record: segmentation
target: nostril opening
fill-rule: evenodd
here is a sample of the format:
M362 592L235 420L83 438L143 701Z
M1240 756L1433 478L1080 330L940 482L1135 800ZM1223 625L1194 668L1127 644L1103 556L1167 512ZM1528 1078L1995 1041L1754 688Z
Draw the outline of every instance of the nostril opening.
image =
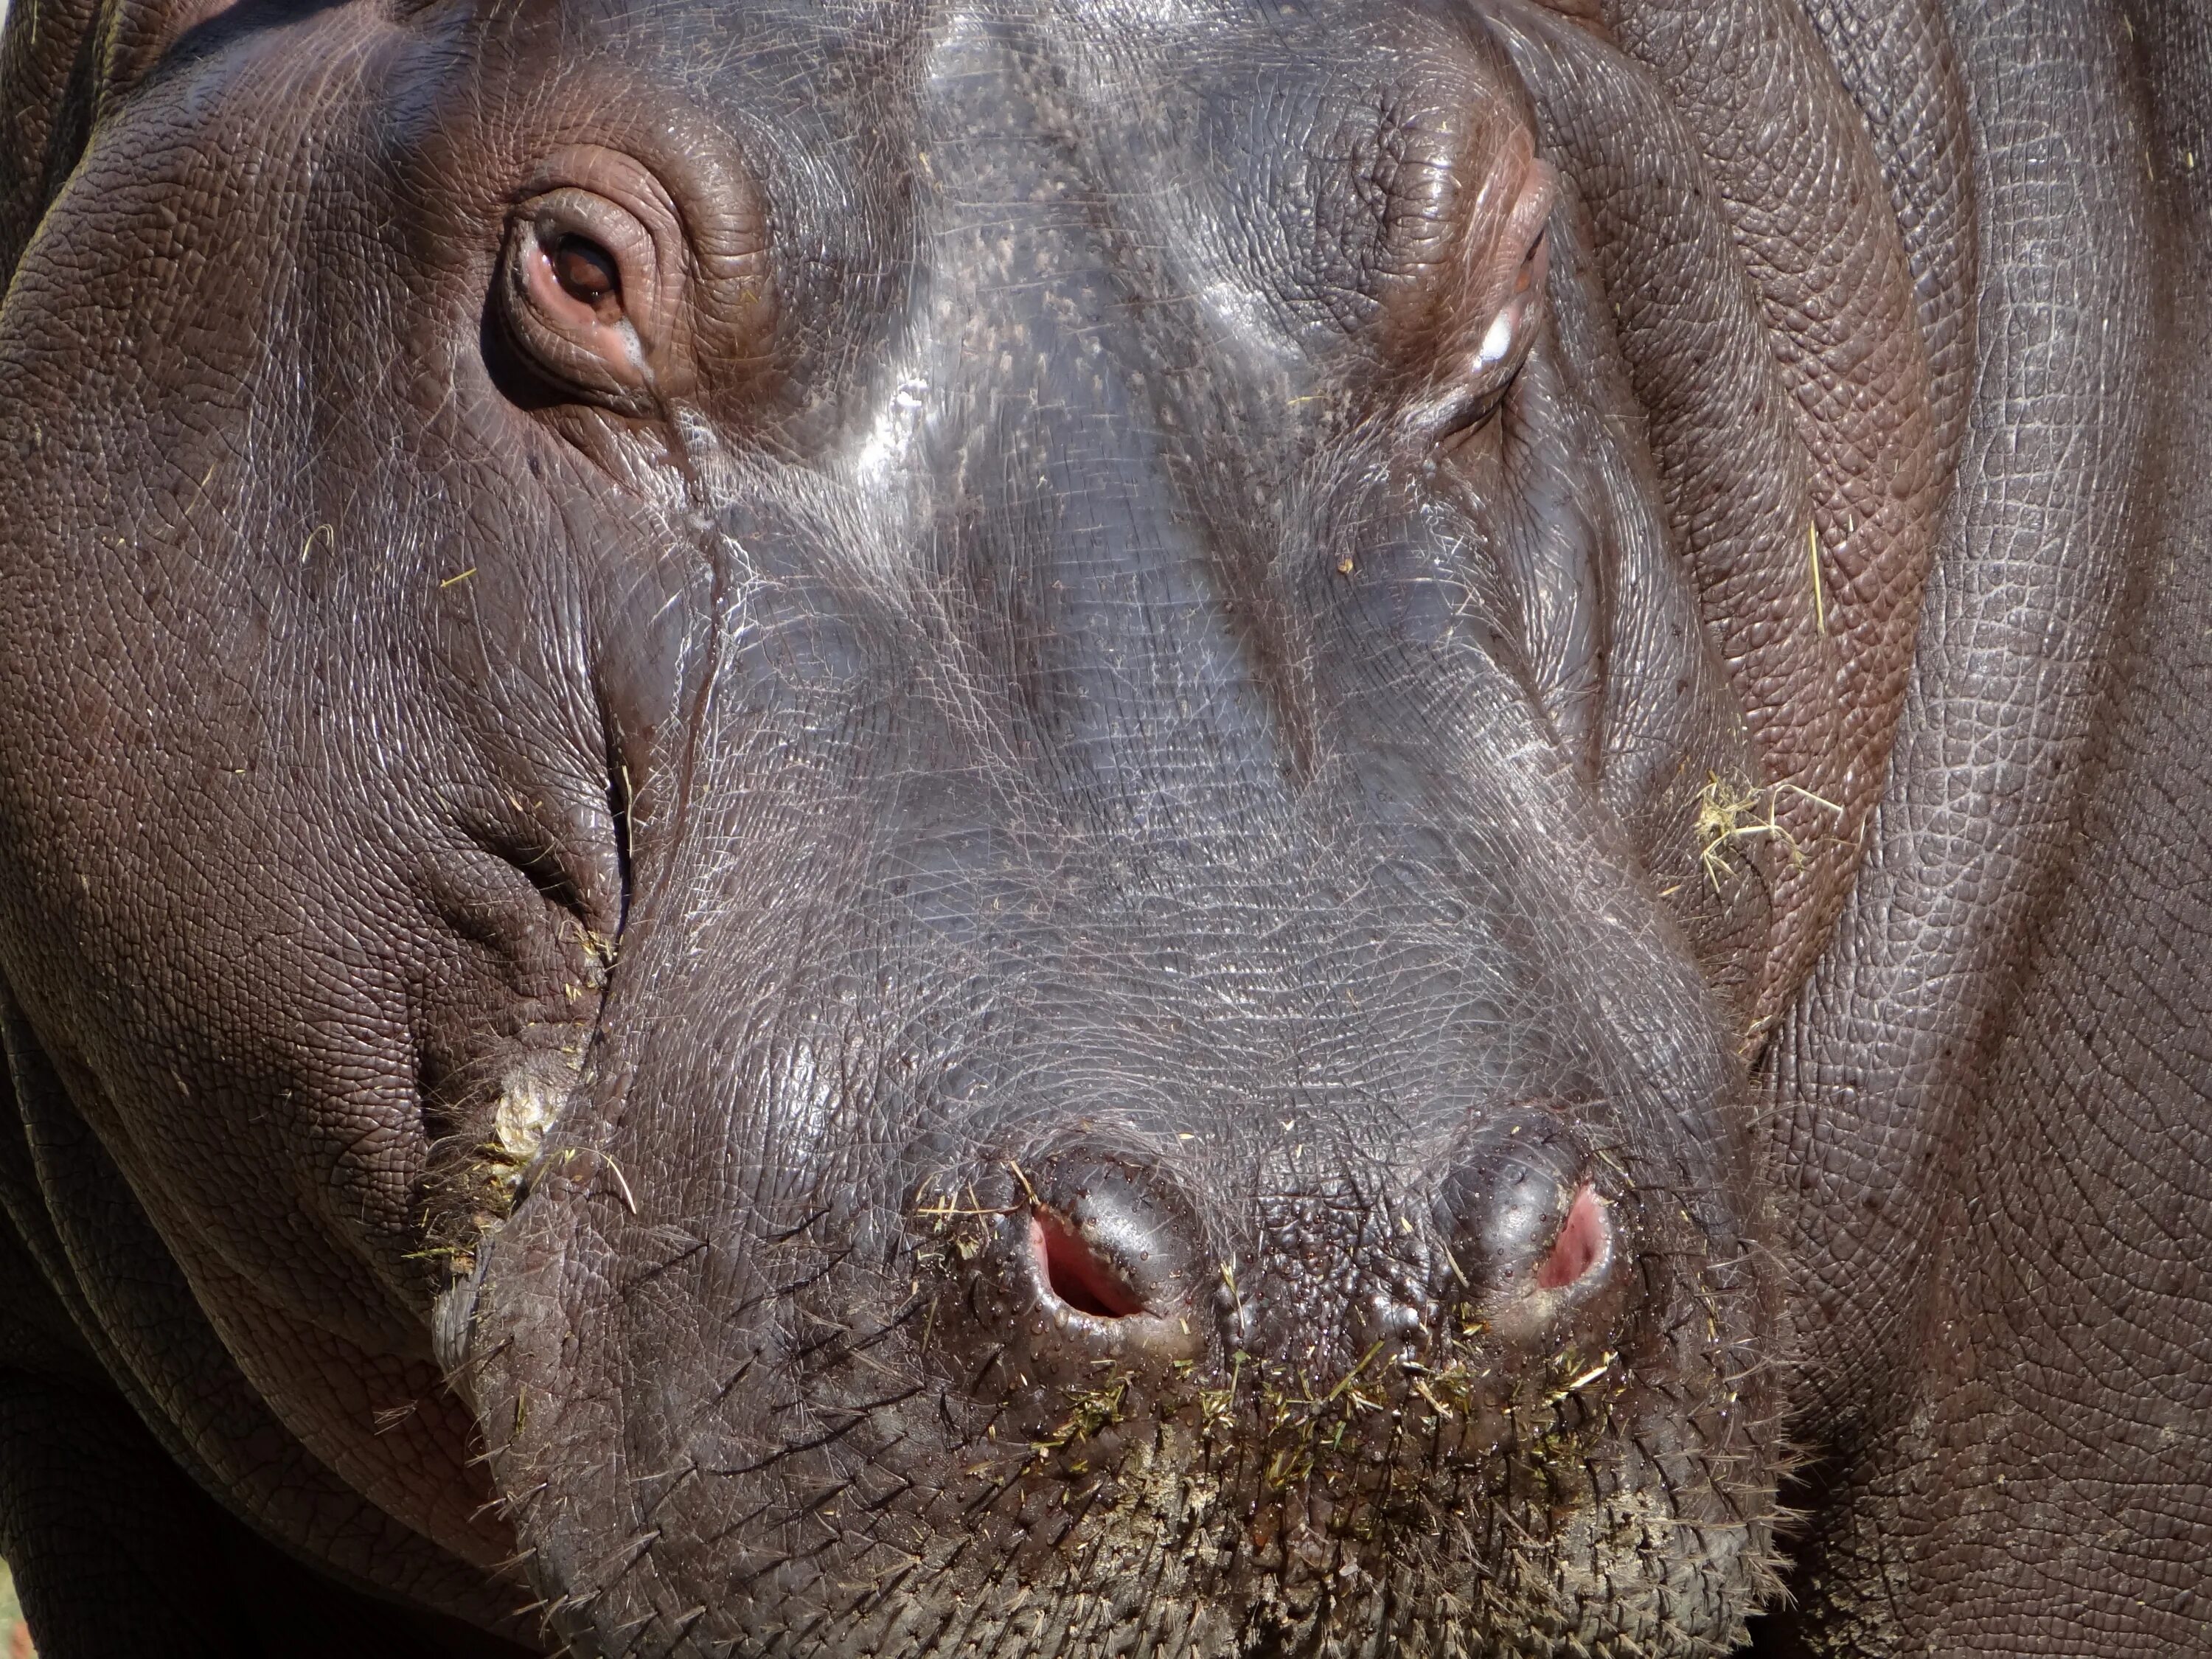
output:
M1121 1319L1142 1311L1139 1302L1079 1236L1059 1218L1039 1208L1031 1214L1031 1240L1041 1280L1052 1294L1074 1310L1096 1317Z
M1535 1282L1540 1289L1554 1291L1580 1281L1605 1255L1610 1245L1610 1231L1602 1203L1592 1186L1585 1182L1577 1193L1558 1237L1538 1271Z

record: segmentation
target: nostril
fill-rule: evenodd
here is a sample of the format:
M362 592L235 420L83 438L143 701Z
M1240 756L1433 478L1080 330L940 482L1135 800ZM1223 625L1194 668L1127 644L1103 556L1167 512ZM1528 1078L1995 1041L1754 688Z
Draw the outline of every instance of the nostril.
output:
M1559 1112L1533 1108L1500 1111L1486 1118L1453 1150L1432 1200L1443 1255L1435 1278L1443 1295L1468 1299L1488 1328L1510 1341L1537 1341L1558 1335L1569 1320L1583 1329L1607 1327L1630 1306L1634 1201L1628 1188L1601 1188L1590 1156Z
M1128 1386L1144 1391L1173 1383L1215 1346L1221 1327L1202 1310L1199 1297L1214 1283L1209 1235L1186 1188L1153 1161L1079 1146L1017 1150L981 1166L941 1177L918 1193L916 1266L938 1283L930 1304L945 1316L924 1321L918 1335L969 1378L962 1391L977 1402L1016 1413L989 1433L1065 1443L1070 1400L1100 1400Z
M1540 1290L1555 1291L1573 1285L1588 1274L1608 1253L1612 1236L1603 1202L1587 1182L1577 1192L1557 1239L1537 1271L1534 1282Z
M1048 1211L1039 1207L1031 1211L1031 1243L1042 1285L1072 1310L1096 1317L1121 1320L1143 1310L1141 1303L1066 1222Z

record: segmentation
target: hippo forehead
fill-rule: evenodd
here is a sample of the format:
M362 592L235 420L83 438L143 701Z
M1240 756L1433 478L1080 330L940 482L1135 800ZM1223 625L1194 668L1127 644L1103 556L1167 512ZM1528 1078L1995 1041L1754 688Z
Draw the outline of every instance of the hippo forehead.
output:
M1171 267L1212 264L1195 291L1169 283L1144 299L1216 305L1240 321L1264 308L1289 332L1317 319L1352 329L1373 312L1378 285L1428 256L1456 192L1481 186L1481 158L1466 154L1485 125L1526 118L1523 102L1482 21L1457 9L1249 6L1053 5L1016 3L852 7L663 4L539 12L483 36L473 78L514 88L511 118L540 127L627 136L675 168L741 159L772 195L780 233L806 239L799 258L836 252L856 272L913 261L980 285L1027 283L1066 262L1062 249L1024 245L1036 227L1118 246L1121 282L1143 289L1148 258ZM868 213L934 198L921 225L888 226Z
M1494 301L1462 266L1483 266L1525 175L1533 137L1524 98L1479 22L1348 9L1322 20L1238 7L1099 9L945 5L833 10L675 6L491 21L460 70L441 66L447 93L396 137L420 184L489 171L519 185L556 180L577 141L640 160L672 204L696 279L687 294L700 362L678 378L732 426L772 433L875 485L911 454L914 439L994 428L1003 447L1116 447L1126 463L1197 449L1249 499L1281 492L1325 434L1423 380L1449 322L1471 323ZM1001 482L1009 495L1049 496L1049 477Z

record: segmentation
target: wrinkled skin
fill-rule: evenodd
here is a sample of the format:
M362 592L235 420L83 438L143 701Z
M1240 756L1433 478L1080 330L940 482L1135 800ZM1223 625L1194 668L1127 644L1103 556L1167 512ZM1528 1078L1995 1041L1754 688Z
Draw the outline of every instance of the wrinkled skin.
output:
M619 0L607 5L15 0L0 59L0 1534L46 1652L687 1655L2169 1654L2212 1646L2212 1340L2205 718L2211 707L2204 218L2212 34L2192 8L2088 0Z

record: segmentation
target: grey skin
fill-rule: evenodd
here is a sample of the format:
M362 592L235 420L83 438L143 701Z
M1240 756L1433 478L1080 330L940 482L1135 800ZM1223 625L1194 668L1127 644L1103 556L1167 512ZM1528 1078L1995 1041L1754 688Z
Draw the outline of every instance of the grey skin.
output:
M0 1537L46 1655L1067 1656L2184 1654L2212 1650L2212 1129L2204 1012L2212 1000L2212 430L2206 412L2212 30L2192 0L15 0L0 52Z

